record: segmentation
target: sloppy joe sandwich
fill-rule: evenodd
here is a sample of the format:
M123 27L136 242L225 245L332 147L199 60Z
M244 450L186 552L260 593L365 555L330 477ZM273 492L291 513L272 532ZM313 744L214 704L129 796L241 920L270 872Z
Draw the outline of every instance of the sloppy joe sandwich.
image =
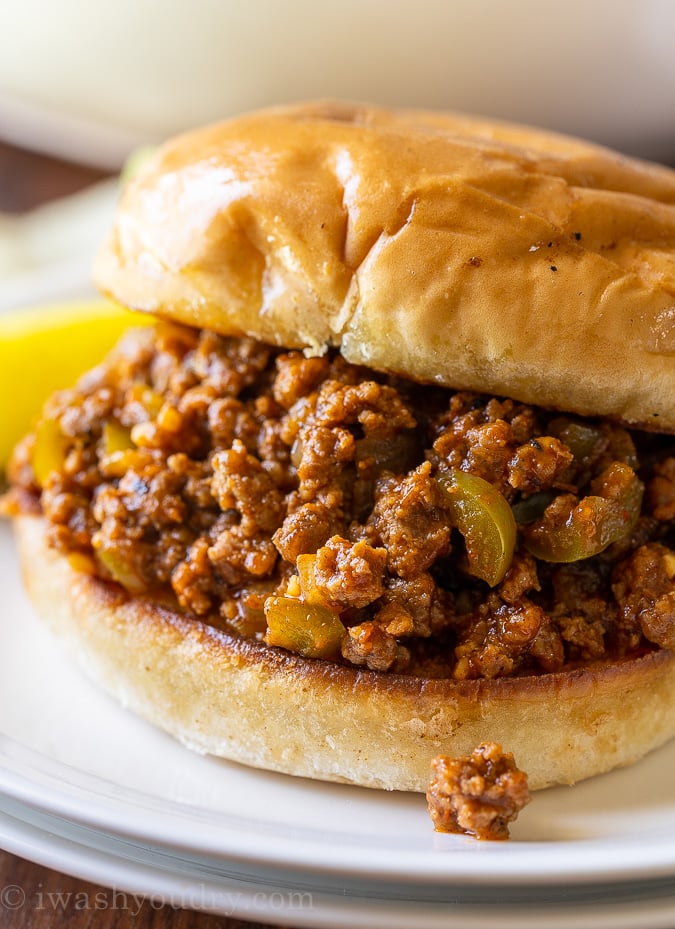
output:
M50 398L36 427L14 452L5 509L15 517L27 588L43 618L69 642L89 673L129 707L199 751L290 774L395 789L425 791L432 757L469 755L480 742L498 743L515 756L533 788L572 782L634 761L675 734L675 173L566 137L462 116L318 102L258 112L184 135L159 150L126 189L94 273L103 293L158 320L124 337L113 353L74 387Z

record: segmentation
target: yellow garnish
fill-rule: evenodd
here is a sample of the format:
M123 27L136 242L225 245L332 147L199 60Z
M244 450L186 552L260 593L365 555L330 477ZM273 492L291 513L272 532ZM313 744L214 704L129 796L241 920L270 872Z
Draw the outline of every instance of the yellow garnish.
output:
M134 448L131 436L131 430L114 420L111 420L105 423L103 430L103 444L104 455L109 456L118 452L123 452Z
M149 316L130 312L109 301L91 300L0 314L0 472L5 467L15 443L29 430L47 397L55 390L71 386L85 371L99 363L126 328L139 324L150 325L154 321Z
M497 585L504 577L512 561L515 546L517 527L511 508L501 493L491 484L478 476L455 469L446 475L440 475L437 479L446 496L446 505L450 511L453 523L465 538L468 559L469 573L483 579L491 586Z
M37 427L35 434L35 442L32 454L32 465L35 478L39 487L44 487L51 472L62 472L70 444L70 439L61 433L58 422L48 419L42 419Z
M341 641L346 630L336 614L324 607L305 603L286 597L271 596L266 600L264 609L268 627L266 638L268 644L281 647L308 657L317 658L332 658L339 654Z

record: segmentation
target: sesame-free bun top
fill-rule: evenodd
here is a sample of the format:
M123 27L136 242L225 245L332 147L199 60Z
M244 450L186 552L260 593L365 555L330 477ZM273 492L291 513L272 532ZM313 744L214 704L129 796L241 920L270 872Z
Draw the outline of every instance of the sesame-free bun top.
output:
M183 135L160 149L123 193L111 235L97 258L95 277L101 289L127 306L226 334L247 334L276 345L319 353L335 345L349 361L427 382L491 393L585 415L602 415L660 431L675 431L675 171L628 159L591 144L532 129L450 114L324 102L264 110Z

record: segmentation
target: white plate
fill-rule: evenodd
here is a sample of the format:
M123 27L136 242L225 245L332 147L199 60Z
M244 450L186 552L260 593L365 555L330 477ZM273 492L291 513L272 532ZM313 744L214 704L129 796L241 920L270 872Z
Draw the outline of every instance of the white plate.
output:
M406 929L540 929L545 925L549 929L605 929L671 929L675 922L673 887L661 884L651 893L643 885L623 884L616 890L605 888L586 891L531 895L497 892L486 887L472 894L459 894L451 889L424 894L415 885L370 886L364 890L335 883L317 887L284 874L236 874L224 861L219 868L191 857L167 856L149 847L135 846L106 835L87 835L81 828L16 807L9 814L1 804L0 825L4 837L18 854L98 882L102 873L117 901L123 892L125 910L136 911L147 897L176 906L314 929Z
M419 926L419 905L428 909L427 925L503 928L532 925L531 906L554 927L562 913L580 927L627 926L639 901L644 926L675 927L675 742L630 768L569 788L539 792L514 826L510 843L485 843L432 832L423 797L318 783L259 771L194 754L118 706L83 676L35 617L21 587L10 526L0 525L0 581L3 593L0 638L0 839L6 847L92 880L162 897L185 891L185 905L312 926L340 925L335 907L342 904L342 924L367 927L385 918L390 926ZM294 888L312 894L311 913L274 909ZM228 905L199 898L200 889L213 894L220 886ZM267 899L264 911L254 908Z
M354 885L335 879L318 885L287 872L237 871L227 859L216 863L132 843L37 812L5 798L0 798L0 832L7 848L45 865L111 886L118 908L121 893L124 910L135 912L148 897L169 905L313 929L412 929L542 929L621 929L671 929L675 923L675 890L672 881L648 884L629 882L617 885L539 889L536 893L485 886L468 891L452 887L425 889L411 883ZM16 897L22 888L10 887L9 902L17 906L31 902Z

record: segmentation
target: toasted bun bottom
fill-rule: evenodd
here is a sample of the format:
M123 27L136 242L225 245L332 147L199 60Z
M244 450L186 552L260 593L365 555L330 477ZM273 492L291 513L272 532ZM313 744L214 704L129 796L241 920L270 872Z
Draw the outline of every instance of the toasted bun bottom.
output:
M513 753L533 789L577 781L634 761L675 735L675 653L660 650L641 658L597 668L523 678L471 681L429 680L358 670L303 657L223 633L143 598L132 598L118 587L74 571L67 560L47 547L42 519L24 515L16 520L16 532L26 585L33 603L53 631L67 642L88 674L129 708L194 749L253 766L284 773L379 788L424 791L428 785L431 759L438 754L466 754L483 740L494 740Z

